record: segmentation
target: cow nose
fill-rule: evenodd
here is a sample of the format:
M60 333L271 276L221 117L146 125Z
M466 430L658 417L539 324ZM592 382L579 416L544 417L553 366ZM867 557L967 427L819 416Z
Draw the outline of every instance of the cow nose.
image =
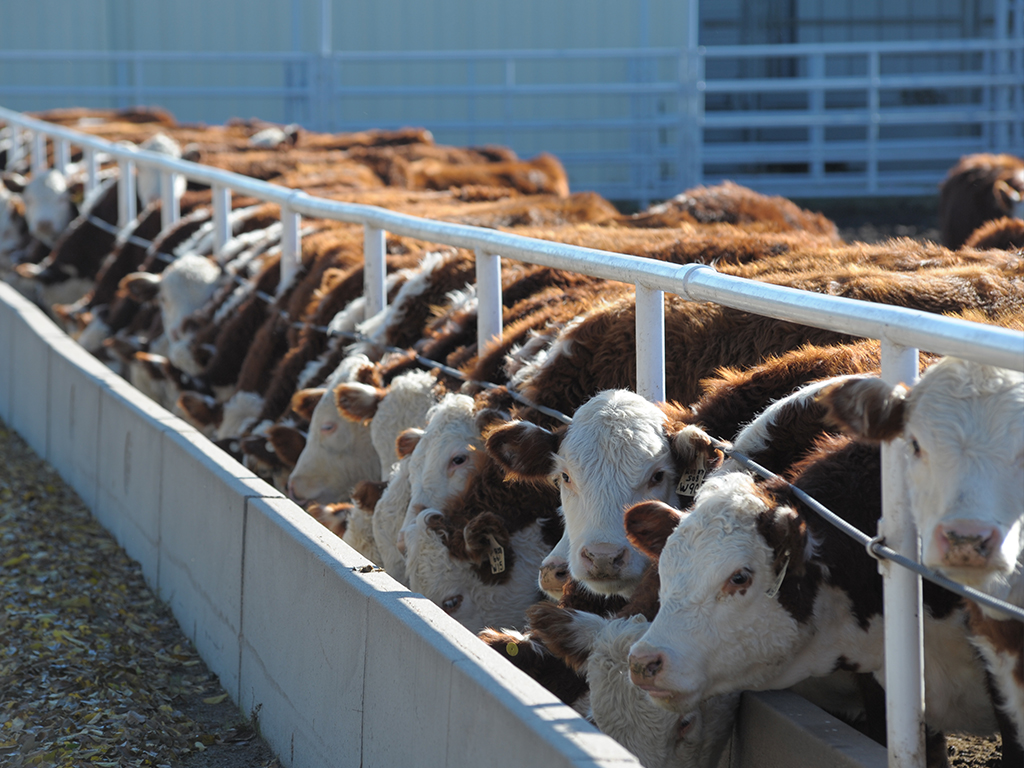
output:
M556 594L561 594L563 588L569 577L568 563L564 561L558 561L544 565L540 568L539 583L543 591Z
M663 656L659 653L653 653L649 654L630 654L629 659L630 676L633 684L644 684L652 682L657 675L662 669L664 662Z
M612 544L599 543L590 545L582 549L580 554L584 562L584 567L589 577L596 578L613 578L619 575L628 561L628 549Z
M996 526L978 521L964 520L954 520L936 527L935 541L942 566L953 567L981 568L986 566L1002 544L1002 534Z

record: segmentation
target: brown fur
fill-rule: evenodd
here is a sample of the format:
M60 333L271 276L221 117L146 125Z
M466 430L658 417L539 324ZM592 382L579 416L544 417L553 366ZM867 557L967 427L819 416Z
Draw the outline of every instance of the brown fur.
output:
M813 213L799 207L787 198L766 196L729 181L710 187L702 186L687 190L680 195L647 211L630 217L627 221L634 226L676 226L681 222L706 224L723 222L732 224L755 223L769 225L779 231L802 230L825 236L836 242L840 241L836 225L820 213Z
M879 379L870 378L842 382L831 385L820 393L818 401L826 410L825 418L848 433L861 439L876 443L893 439L902 432L905 415L905 399L908 391L903 385L893 387Z
M352 500L361 508L372 513L387 486L387 482L380 482L363 480L357 483L353 491Z
M311 421L313 412L320 400L327 391L322 388L307 388L295 392L290 401L290 409L306 421Z
M568 669L561 660L549 652L543 644L533 637L522 638L504 633L496 629L489 628L479 633L480 639L519 669L527 674L559 698L564 704L571 705L585 693L588 687L584 676Z
M433 160L422 160L411 163L407 171L407 186L413 189L434 189L441 190L468 184L495 186L508 186L526 194L554 194L564 197L569 195L568 178L562 165L553 155L542 153L534 158L524 161L514 161L473 165L449 165Z
M273 447L274 452L284 467L294 467L306 443L306 439L301 432L293 427L282 425L273 425L267 430L266 439Z
M201 427L211 425L219 424L222 418L222 405L218 403L212 404L207 397L193 391L184 391L179 396L177 402L178 407L184 412L192 423Z
M572 637L571 628L575 613L573 609L563 608L550 603L538 603L527 609L526 616L533 635L541 641L550 652L560 659L571 669L577 672L583 672L589 656L589 649L573 645L568 639Z
M965 241L963 247L981 250L994 249L1019 251L1024 248L1024 219L1004 217L990 221L978 227Z

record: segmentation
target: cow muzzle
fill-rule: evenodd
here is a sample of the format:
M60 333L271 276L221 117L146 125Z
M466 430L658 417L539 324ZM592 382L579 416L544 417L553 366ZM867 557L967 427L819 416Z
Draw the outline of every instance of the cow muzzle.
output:
M629 552L628 548L613 544L598 543L586 546L580 552L581 561L587 578L595 580L615 580L620 578L629 560Z
M986 569L992 567L994 557L1003 544L1003 534L996 525L972 520L954 520L938 525L935 530L934 541L939 559L938 567Z

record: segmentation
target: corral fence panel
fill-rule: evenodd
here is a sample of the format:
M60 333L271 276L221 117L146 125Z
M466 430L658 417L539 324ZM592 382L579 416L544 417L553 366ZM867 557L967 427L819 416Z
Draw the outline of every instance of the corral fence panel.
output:
M442 142L460 145L498 143L512 147L523 157L550 150L564 162L574 189L592 189L608 199L646 203L670 197L689 187L729 178L765 193L801 197L934 195L945 172L963 153L992 152L1024 153L1024 14L1018 13L996 38L981 39L544 50L349 52L0 51L0 100L22 110L69 104L104 107L160 104L186 120L223 121L235 115L255 115L276 122L297 122L313 130L342 131L424 125ZM19 82L18 71L40 71L32 83Z

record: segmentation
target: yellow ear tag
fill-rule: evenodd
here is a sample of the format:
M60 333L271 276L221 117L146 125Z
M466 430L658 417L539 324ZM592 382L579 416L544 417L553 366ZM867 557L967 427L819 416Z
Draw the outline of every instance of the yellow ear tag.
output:
M678 496L686 496L690 497L695 496L697 491L703 483L706 475L706 471L703 453L698 453L697 461L695 465L681 475L676 491Z
M492 574L496 575L505 572L505 563L504 550L497 542L493 535L488 534L488 539L491 548L488 554L491 568Z
M506 646L506 651L509 656L516 656L518 653L518 646L513 642L509 642Z

